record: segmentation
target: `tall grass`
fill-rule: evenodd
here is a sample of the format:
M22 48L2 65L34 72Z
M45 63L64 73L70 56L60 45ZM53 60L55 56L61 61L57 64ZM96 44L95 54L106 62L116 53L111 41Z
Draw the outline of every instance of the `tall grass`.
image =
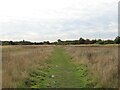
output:
M73 62L78 63L82 63L87 65L89 69L90 73L90 76L93 77L93 81L96 87L100 87L109 88L118 87L118 47L116 46L112 46L113 45L109 46L68 46L64 48L68 51L67 52L73 57L71 57L73 61Z
M2 52L3 57L2 60L2 80L3 78L2 83L3 83L2 87L5 88L14 88L19 87L24 80L29 77L29 71L33 69L40 68L44 67L45 66L45 62L47 59L51 54L53 50L53 47L47 46L3 46L2 49L3 49Z
M5 88L15 88L20 86L24 80L28 78L30 70L34 70L38 68L42 68L46 66L46 61L51 54L52 54L53 50L54 47L52 46L2 46L2 84L3 82L2 87ZM75 63L82 64L86 64L89 69L90 73L90 75L93 79L93 81L96 87L102 87L109 88L118 87L118 47L116 46L110 45L112 46L89 46L83 45L85 46L80 45L82 46L65 46L66 51L70 54L73 62Z

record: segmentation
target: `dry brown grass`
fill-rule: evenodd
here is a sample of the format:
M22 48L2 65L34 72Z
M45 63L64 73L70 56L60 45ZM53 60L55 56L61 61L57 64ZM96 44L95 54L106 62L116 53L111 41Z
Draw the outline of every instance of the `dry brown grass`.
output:
M80 64L82 63L87 65L89 69L90 73L90 76L93 77L93 81L96 85L98 87L102 87L109 88L118 87L118 49L117 45L115 46L111 45L105 46L87 46L83 45L85 46L69 46L65 47L65 48L70 55L71 55L74 62L76 63L80 63Z
M47 60L47 59L51 54L53 50L53 46L3 46L2 49L2 70L3 68L2 73L2 80L3 78L2 83L3 83L2 86L4 88L15 88L28 77L29 70L39 68L45 66L45 60Z
M118 49L117 45L97 46L98 45L91 46L81 45L79 46L66 46L65 48L67 51L72 57L73 62L80 64L82 63L87 65L89 69L90 73L90 76L93 77L93 81L96 85L98 87L108 87L106 88L114 87L118 87ZM45 67L46 63L45 62L52 52L54 47L52 46L3 46L2 49L3 49L2 54L3 52L2 64L2 87L5 88L14 88L18 86L20 84L27 78L28 78L29 70L39 68Z

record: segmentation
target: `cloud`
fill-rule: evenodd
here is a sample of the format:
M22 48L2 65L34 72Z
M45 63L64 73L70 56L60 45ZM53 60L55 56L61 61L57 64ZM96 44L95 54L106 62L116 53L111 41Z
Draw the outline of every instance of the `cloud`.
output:
M117 25L118 12L117 11L118 4L118 0L68 0L33 0L22 0L18 1L14 0L1 0L0 3L0 39L5 40L20 40L22 39L34 41L42 41L47 40L54 41L60 38L64 40L67 39L78 39L79 37L90 38L95 38L112 39L116 37L118 32Z

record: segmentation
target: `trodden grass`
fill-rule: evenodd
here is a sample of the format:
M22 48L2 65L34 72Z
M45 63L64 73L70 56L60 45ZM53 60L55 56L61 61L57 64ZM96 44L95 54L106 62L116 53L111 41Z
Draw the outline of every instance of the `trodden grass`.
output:
M90 87L94 87L94 86L91 81L91 77L90 79L88 72L89 73L87 66L83 64L78 64L78 65L73 63L70 56L66 53L64 49L60 47L56 47L52 55L46 63L47 63L47 67L46 67L43 69L32 70L29 75L30 77L26 79L26 80L23 85L25 86L23 87L38 88L79 88Z

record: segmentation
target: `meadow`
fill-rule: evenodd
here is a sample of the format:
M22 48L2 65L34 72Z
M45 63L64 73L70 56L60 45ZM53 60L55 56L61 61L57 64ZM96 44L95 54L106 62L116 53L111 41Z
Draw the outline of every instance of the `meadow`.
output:
M49 46L42 45L44 46L34 45L20 45L22 46L16 45L18 46L2 46L2 87L5 88L27 88L25 87L34 88L49 88L47 87L53 88L57 87L62 88L66 87L67 88L76 88L74 87L80 88L84 88L88 87L93 88L97 87L98 88L117 88L118 86L118 46L116 45L106 45L108 46L100 45L82 45L74 46L76 45L71 46L71 45L56 46L52 46L48 45Z
M88 46L88 47L83 45L83 46L79 47L81 46L71 46L65 47L66 51L70 54L73 61L73 62L78 64L78 63L82 64L81 63L86 65L90 68L88 68L90 72L90 76L93 77L93 81L96 87L101 88L99 87L104 87L113 88L118 87L118 47L113 45L109 46L111 45L105 46Z
M28 78L30 70L33 70L39 68L45 67L45 60L50 56L52 51L53 51L53 47L43 46L3 46L2 49L2 87L5 88L15 88L19 87L20 84L21 86L22 81L23 83L25 79Z

